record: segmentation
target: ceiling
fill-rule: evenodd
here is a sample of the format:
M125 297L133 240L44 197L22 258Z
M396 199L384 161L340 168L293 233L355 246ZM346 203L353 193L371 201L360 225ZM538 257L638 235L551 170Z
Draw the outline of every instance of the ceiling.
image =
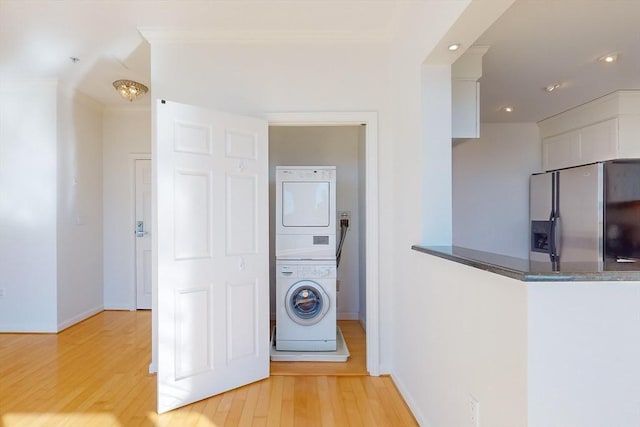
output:
M111 84L117 79L132 79L149 86L150 74L150 48L137 29L156 30L170 30L177 35L186 30L192 35L201 32L202 40L290 40L294 37L311 38L318 37L343 39L388 40L394 32L397 0L0 0L0 79L15 77L30 79L57 79L65 86L78 89L106 106L118 107L128 102L120 97ZM136 101L135 105L149 104L149 96ZM71 57L80 58L75 63Z
M61 0L0 0L0 80L16 76L41 79L57 78L63 85L77 88L106 106L119 107L129 104L118 95L110 84L116 79L133 79L148 85L150 78L150 50L137 28L214 28L218 36L251 38L263 34L279 37L284 29L295 34L361 34L371 39L391 37L397 24L398 0L339 1L287 0ZM517 0L474 44L491 46L483 59L483 76L481 80L481 121L486 122L526 122L537 121L615 90L640 88L640 36L637 20L640 15L640 0ZM596 59L609 52L617 52L620 59L614 64L603 64ZM542 88L555 82L562 85L556 90L547 94ZM498 110L507 104L515 110L509 114ZM150 97L145 97L133 105L148 105Z
M536 122L619 89L640 89L640 33L638 20L640 16L640 0L517 0L477 41L475 45L489 45L489 49L483 58L483 75L480 81L481 122ZM598 60L602 55L618 52L618 61L609 65ZM555 84L560 84L560 88L548 93L543 88ZM514 110L511 114L499 110L504 106L513 106Z

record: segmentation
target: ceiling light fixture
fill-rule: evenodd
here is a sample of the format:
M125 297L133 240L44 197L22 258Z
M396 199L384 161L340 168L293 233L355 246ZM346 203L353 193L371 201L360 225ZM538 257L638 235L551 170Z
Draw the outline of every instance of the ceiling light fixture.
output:
M543 88L547 93L548 93L552 92L561 87L561 85L560 83L556 83L554 84L550 84Z
M506 106L503 108L503 112L504 111L509 113L514 111L514 108L511 106Z
M614 63L616 62L618 58L618 54L616 53L610 53L599 58L599 61L606 63Z
M131 102L148 92L148 87L140 83L134 81L128 80L118 80L113 82L113 86L119 93L123 97Z
M459 43L453 43L448 46L448 50L454 52L452 51L457 51L461 46L461 44Z

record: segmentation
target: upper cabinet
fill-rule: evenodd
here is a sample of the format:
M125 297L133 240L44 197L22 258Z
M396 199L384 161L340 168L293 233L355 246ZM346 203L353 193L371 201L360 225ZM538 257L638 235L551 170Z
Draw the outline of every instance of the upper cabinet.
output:
M617 91L544 120L538 123L542 140L542 155L543 169L547 171L601 161L628 158L640 158L640 91Z
M456 139L479 138L480 134L479 84L478 81L482 75L482 58L489 48L488 46L471 46L452 66L452 137Z

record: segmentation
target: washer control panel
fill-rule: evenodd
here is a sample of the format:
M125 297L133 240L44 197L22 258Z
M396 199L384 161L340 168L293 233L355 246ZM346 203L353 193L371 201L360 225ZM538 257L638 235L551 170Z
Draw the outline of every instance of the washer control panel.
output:
M307 278L312 279L335 278L337 271L335 262L331 263L323 264L299 263L283 263L277 265L277 278Z

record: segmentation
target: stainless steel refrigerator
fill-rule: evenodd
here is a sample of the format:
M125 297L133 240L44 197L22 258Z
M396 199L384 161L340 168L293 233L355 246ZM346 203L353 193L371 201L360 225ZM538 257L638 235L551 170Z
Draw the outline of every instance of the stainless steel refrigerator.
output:
M530 179L530 261L552 262L554 269L561 269L561 263L597 263L600 269L615 269L615 264L625 263L625 270L636 265L640 269L640 206L640 160L616 160L532 175Z

